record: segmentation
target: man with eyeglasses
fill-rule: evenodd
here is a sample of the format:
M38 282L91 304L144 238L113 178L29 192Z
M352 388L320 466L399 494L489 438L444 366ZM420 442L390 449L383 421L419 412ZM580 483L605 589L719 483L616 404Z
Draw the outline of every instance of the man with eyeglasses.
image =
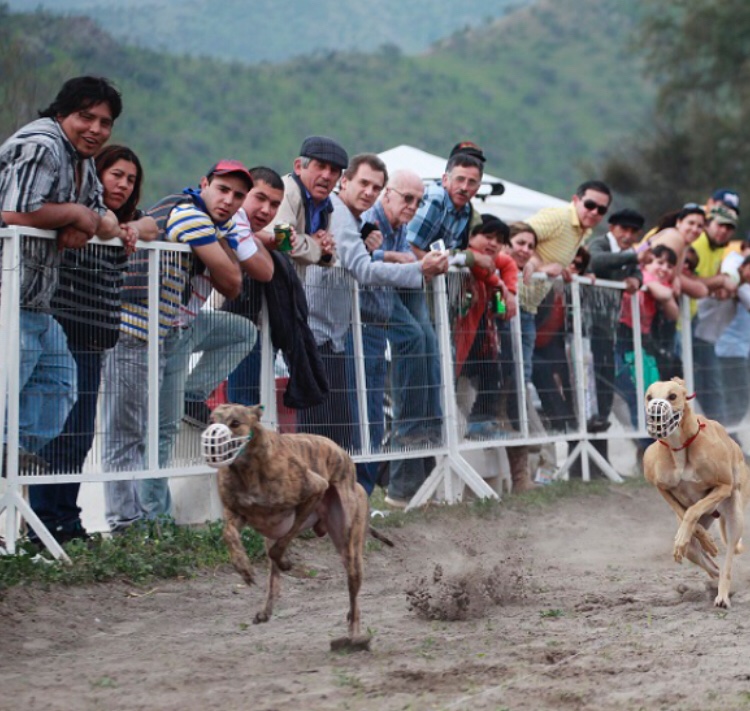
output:
M393 398L393 441L397 444L414 444L420 437L427 443L427 434L423 429L431 389L439 386L439 379L429 378L425 360L428 354L437 352L436 335L431 325L418 321L406 307L403 296L409 284L404 281L398 290L376 287L362 291L360 300L368 397L368 417L370 424L370 437L373 447L380 446L384 432L384 393L387 365L385 354L387 339L391 346L391 382ZM407 264L418 261L407 242L407 226L423 202L424 184L415 172L400 170L392 175L379 201L361 217L364 222L375 226L383 236L382 246L372 252L371 260ZM448 270L448 260L444 253L430 251L421 260L423 277L429 279ZM399 489L399 478L397 473L389 492L389 502L406 501L406 493ZM376 481L378 464L367 464L371 480Z
M569 281L573 273L571 265L578 249L591 234L594 228L599 225L609 208L612 198L610 188L603 182L590 179L579 186L569 205L564 207L544 208L526 220L537 235L537 247L522 271L524 287L521 291L521 308L534 314L551 287L550 281L532 281L532 275L543 267L546 274L550 277L562 276Z

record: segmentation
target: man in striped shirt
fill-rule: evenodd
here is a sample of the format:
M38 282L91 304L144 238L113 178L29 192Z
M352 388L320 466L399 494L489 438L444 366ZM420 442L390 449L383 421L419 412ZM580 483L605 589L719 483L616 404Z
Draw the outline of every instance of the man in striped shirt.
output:
M77 397L76 365L68 349L65 333L50 313L50 302L57 286L61 250L80 249L95 235L108 238L120 231L116 220L105 219L106 210L93 158L107 141L122 107L120 93L104 78L82 76L66 81L52 104L40 114L40 118L21 128L0 146L0 226L11 225L57 231L57 240L23 237L21 245L20 346L19 382L20 396L19 435L23 461L33 461L25 453L35 453L59 434ZM1 255L4 240L0 240Z
M188 370L173 365L182 358L190 328L197 312L196 301L202 303L212 287L228 298L236 298L241 287L241 273L233 249L237 244L237 229L233 218L253 184L249 171L241 162L225 160L214 165L201 180L199 191L188 187L167 214L162 240L191 246L191 252L164 252L160 278L158 334L159 338L160 426L173 417L179 423L181 411L171 415L171 403L176 397L180 409L184 400L184 381ZM145 454L148 423L148 391L146 379L149 331L148 298L135 298L123 304L120 340L107 357L104 368L104 442L103 465L106 471L138 470L146 468ZM160 478L111 482L105 484L106 517L112 531L122 530L137 521L171 513L171 498L167 480ZM159 466L165 467L169 446L160 446Z

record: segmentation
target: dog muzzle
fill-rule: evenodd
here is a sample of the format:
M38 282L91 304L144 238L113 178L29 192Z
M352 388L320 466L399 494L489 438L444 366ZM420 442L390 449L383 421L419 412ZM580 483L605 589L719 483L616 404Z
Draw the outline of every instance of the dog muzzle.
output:
M216 469L231 465L239 455L247 440L245 437L235 437L227 425L220 423L213 423L201 434L201 445L203 457L208 465Z
M676 410L667 400L660 398L656 398L650 401L646 409L647 415L646 427L648 434L657 439L664 439L668 437L678 428L682 418L683 410Z

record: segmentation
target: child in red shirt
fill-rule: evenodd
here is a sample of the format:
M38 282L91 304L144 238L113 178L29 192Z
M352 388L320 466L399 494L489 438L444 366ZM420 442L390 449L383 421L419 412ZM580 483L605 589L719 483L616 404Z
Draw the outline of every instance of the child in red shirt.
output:
M498 432L495 413L500 391L499 342L496 320L514 317L517 310L516 294L518 277L518 268L513 258L503 251L503 246L509 244L509 228L505 223L491 215L483 215L483 222L473 228L469 241L469 248L457 257L470 268L473 278L465 281L460 303L460 311L454 326L456 376L462 375L472 380L478 392L470 418L468 435L495 436ZM501 313L498 308L501 303L503 308Z
M651 327L658 310L669 320L676 320L680 314L673 285L676 273L677 255L671 248L664 245L656 245L652 251L650 261L642 266L643 280L643 288L637 292L639 301L642 342L644 389L660 379L655 357L649 353ZM622 307L617 334L616 353L616 383L618 390L629 406L632 426L637 429L638 416L635 374L635 355L633 341L632 304L632 295L626 292L622 296ZM645 446L649 443L644 441L639 444Z

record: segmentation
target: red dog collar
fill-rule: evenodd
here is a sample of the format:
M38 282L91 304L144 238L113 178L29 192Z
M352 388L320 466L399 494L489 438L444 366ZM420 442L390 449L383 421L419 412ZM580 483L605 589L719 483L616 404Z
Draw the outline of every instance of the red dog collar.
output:
M698 420L699 427L695 434L688 439L682 446L677 448L672 448L666 441L660 440L656 440L665 447L669 447L673 451L677 452L686 449L693 443L703 429L707 426L703 423Z

